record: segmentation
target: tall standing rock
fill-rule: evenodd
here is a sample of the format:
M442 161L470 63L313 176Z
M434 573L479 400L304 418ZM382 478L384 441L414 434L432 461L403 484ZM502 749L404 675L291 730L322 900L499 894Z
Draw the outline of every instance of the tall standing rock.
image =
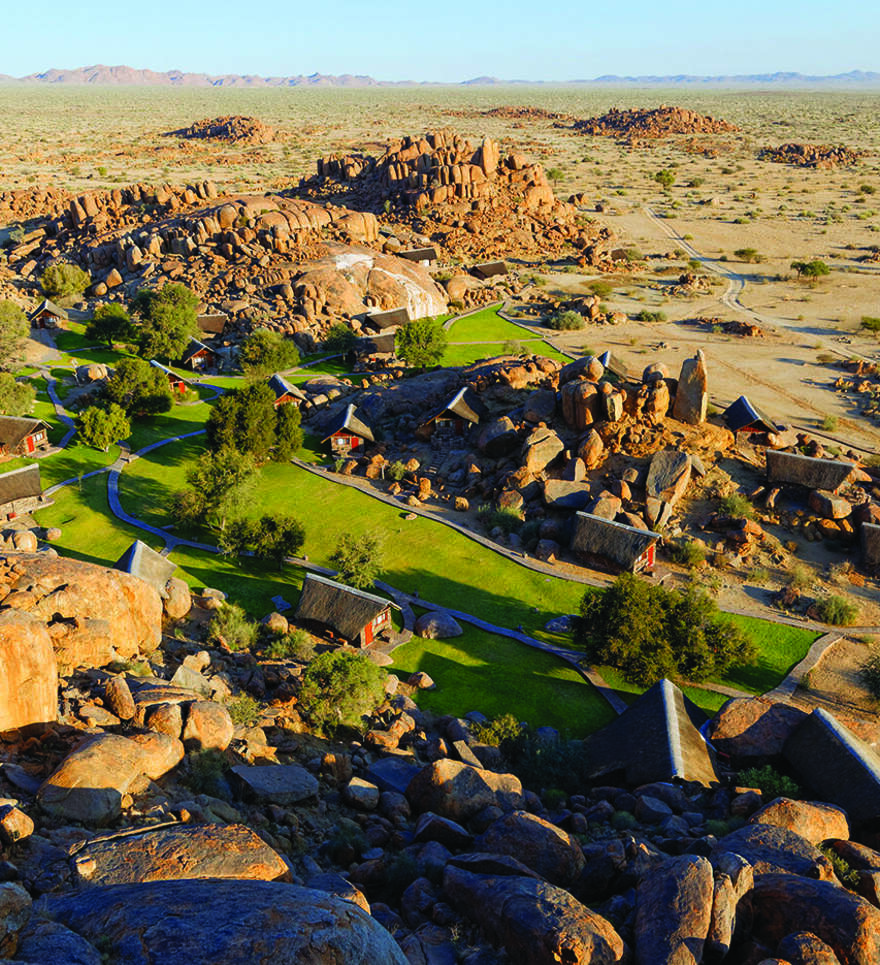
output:
M683 360L673 407L673 419L696 426L706 420L708 401L708 384L705 357L702 350L698 350L696 357Z
M29 614L14 610L0 612L0 733L32 724L54 722L57 716L58 678L55 657L50 636L44 623Z

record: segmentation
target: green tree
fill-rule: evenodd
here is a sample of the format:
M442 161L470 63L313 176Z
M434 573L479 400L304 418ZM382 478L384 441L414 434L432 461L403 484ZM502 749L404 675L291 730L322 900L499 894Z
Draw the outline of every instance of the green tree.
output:
M276 410L276 445L273 457L277 462L288 462L302 448L304 437L301 425L301 414L298 407L291 403L279 406Z
M305 530L303 524L293 516L275 516L265 515L257 519L236 519L229 523L223 537L222 547L225 551L240 554L248 550L257 557L275 562L281 570L286 558L298 555L305 540Z
M561 310L550 315L546 320L545 325L550 328L556 330L579 330L584 328L584 318L579 312L572 310Z
M107 381L103 390L103 397L106 401L121 406L129 416L139 417L152 415L168 411L173 407L173 397L166 374L160 369L150 365L146 360L135 358L124 358L119 360L112 375Z
M653 179L664 188L668 189L674 184L676 179L674 173L668 169L661 169L654 174Z
M357 337L350 327L344 323L339 323L333 324L324 337L324 348L329 352L333 354L340 354L345 355L352 349L357 339Z
M19 416L24 415L29 412L36 396L36 392L30 381L17 381L14 375L9 372L0 372L0 415Z
M61 262L48 267L41 276L40 283L45 294L51 298L59 298L74 297L82 295L92 282L88 273L74 264Z
M382 563L382 550L380 538L369 533L358 537L351 533L347 533L342 536L336 549L330 559L331 564L338 570L336 580L363 590L370 590L380 571Z
M85 331L86 338L104 342L112 349L114 341L125 341L131 339L135 333L129 314L121 304L115 303L104 303L97 307Z
M86 444L105 452L109 451L110 446L122 439L127 438L131 432L131 426L125 410L115 403L110 403L106 408L91 406L83 410L79 417L79 432L81 437Z
M139 352L144 358L169 360L179 358L191 339L198 334L197 321L198 298L188 287L178 283L169 283L160 288L142 288L138 291L133 304L133 313L141 319L139 338Z
M809 262L797 261L791 263L791 269L797 273L798 277L802 277L813 280L817 279L822 276L830 275L830 267L818 258Z
M446 349L447 343L447 334L441 322L432 318L423 318L412 321L397 330L395 341L395 349L398 356L409 366L423 368L439 363Z
M295 366L299 361L299 353L294 343L277 332L263 327L251 333L245 340L240 348L239 359L243 372L250 378L264 378L269 375Z
M183 525L201 524L218 529L221 534L225 531L229 520L240 517L250 493L257 468L251 454L228 448L215 451L206 451L186 473L187 487L174 496L173 513L177 522Z
M266 462L276 441L276 429L277 417L274 405L274 394L266 383L255 383L227 393L215 403L206 425L208 447L216 451L227 448L251 454L257 463Z
M15 371L23 357L22 353L25 343L30 331L29 321L24 311L16 304L10 300L4 298L0 303L0 371Z
M331 735L341 726L363 730L363 718L372 714L384 700L384 671L363 654L342 650L321 653L306 668L299 697L299 707L319 734Z

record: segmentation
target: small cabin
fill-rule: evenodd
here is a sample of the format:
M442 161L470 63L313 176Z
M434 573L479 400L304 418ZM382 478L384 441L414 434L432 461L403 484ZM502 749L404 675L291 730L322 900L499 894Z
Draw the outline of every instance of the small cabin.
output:
M218 313L197 315L196 322L203 339L208 339L216 337L222 337L225 333L226 328L228 321L228 316L223 312Z
M358 417L356 408L353 404L349 404L341 418L336 421L328 435L322 440L323 444L329 442L331 453L337 456L344 456L354 450L362 449L366 442L375 442L373 433L369 426Z
M357 338L347 356L348 363L353 366L376 368L386 366L392 363L396 357L395 352L395 334L392 330L371 336Z
M204 343L192 337L181 358L180 364L194 371L215 371L220 367L221 357L219 353Z
M364 319L364 323L375 331L382 331L408 324L410 320L409 312L406 306L396 308L382 311L372 311L366 314Z
M36 309L30 314L29 319L33 327L38 329L55 328L63 328L69 319L68 313L62 308L56 305L48 299L44 299Z
M456 393L443 408L432 416L418 428L417 435L424 439L430 438L435 442L450 440L462 436L473 426L477 425L488 417L488 411L476 392L469 386L465 386Z
M308 398L306 396L298 386L288 381L280 375L276 374L268 378L268 384L275 396L273 404L276 409L280 406L291 403L298 406Z
M49 425L44 420L26 417L0 416L0 458L10 458L16 456L27 456L47 449L49 445L48 435Z
M741 395L724 411L724 419L727 426L733 433L744 432L748 433L759 432L777 432L777 427L767 416L745 396Z
M363 648L371 646L377 639L390 633L393 629L391 614L392 607L398 609L395 604L386 599L354 588L313 573L307 573L303 582L303 586L295 616L296 621L314 624L330 631L344 642L352 646Z
M656 546L659 534L584 512L577 512L574 517L571 544L572 551L587 562L599 561L619 570L637 572L653 566L655 562Z
M168 381L169 387L173 393L184 394L191 384L189 380L175 372L171 369L155 360L151 360L149 365L164 372Z
M436 247L432 246L427 246L418 248L398 251L396 255L400 258L418 263L425 266L437 260L438 254Z
M39 466L35 463L30 464L0 475L0 520L10 520L20 515L24 515L52 504L52 500L43 495Z
M831 459L812 457L800 454L768 449L766 453L767 473L768 482L778 485L786 484L799 486L813 490L821 490L836 493L856 475L857 468L854 463Z
M508 269L504 261L494 261L476 264L471 269L471 273L476 277L484 280L493 277L504 276L508 274Z

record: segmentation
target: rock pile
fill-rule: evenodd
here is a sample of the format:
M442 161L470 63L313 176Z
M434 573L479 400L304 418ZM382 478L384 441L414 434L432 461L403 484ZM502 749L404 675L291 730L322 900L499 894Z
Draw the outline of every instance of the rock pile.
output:
M276 136L273 128L254 117L235 115L200 120L185 128L170 132L166 135L190 139L211 139L229 143L260 144L270 143Z
M72 196L67 190L53 187L35 186L11 191L0 192L0 226L39 217L57 217L66 209Z
M778 163L792 164L797 166L828 170L857 164L862 156L862 152L842 146L838 146L792 143L788 143L774 147L765 148L759 154L760 159Z
M726 121L683 108L662 105L654 109L641 108L627 109L611 108L606 114L574 122L573 129L586 135L622 137L632 142L644 138L660 138L672 135L717 134L737 132L738 128Z

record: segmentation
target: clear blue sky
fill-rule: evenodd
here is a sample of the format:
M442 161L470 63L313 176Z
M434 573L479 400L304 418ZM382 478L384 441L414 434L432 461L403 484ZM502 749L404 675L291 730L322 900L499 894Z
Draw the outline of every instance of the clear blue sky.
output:
M361 73L387 80L457 81L480 75L527 79L562 80L608 74L733 74L787 70L828 75L853 69L880 70L880 4L875 0L754 0L687 2L683 0L557 0L548 3L520 0L371 0L156 0L143 4L113 0L6 0L0 22L0 72L18 76L55 67L71 68L98 63L217 73L252 73L267 75Z

